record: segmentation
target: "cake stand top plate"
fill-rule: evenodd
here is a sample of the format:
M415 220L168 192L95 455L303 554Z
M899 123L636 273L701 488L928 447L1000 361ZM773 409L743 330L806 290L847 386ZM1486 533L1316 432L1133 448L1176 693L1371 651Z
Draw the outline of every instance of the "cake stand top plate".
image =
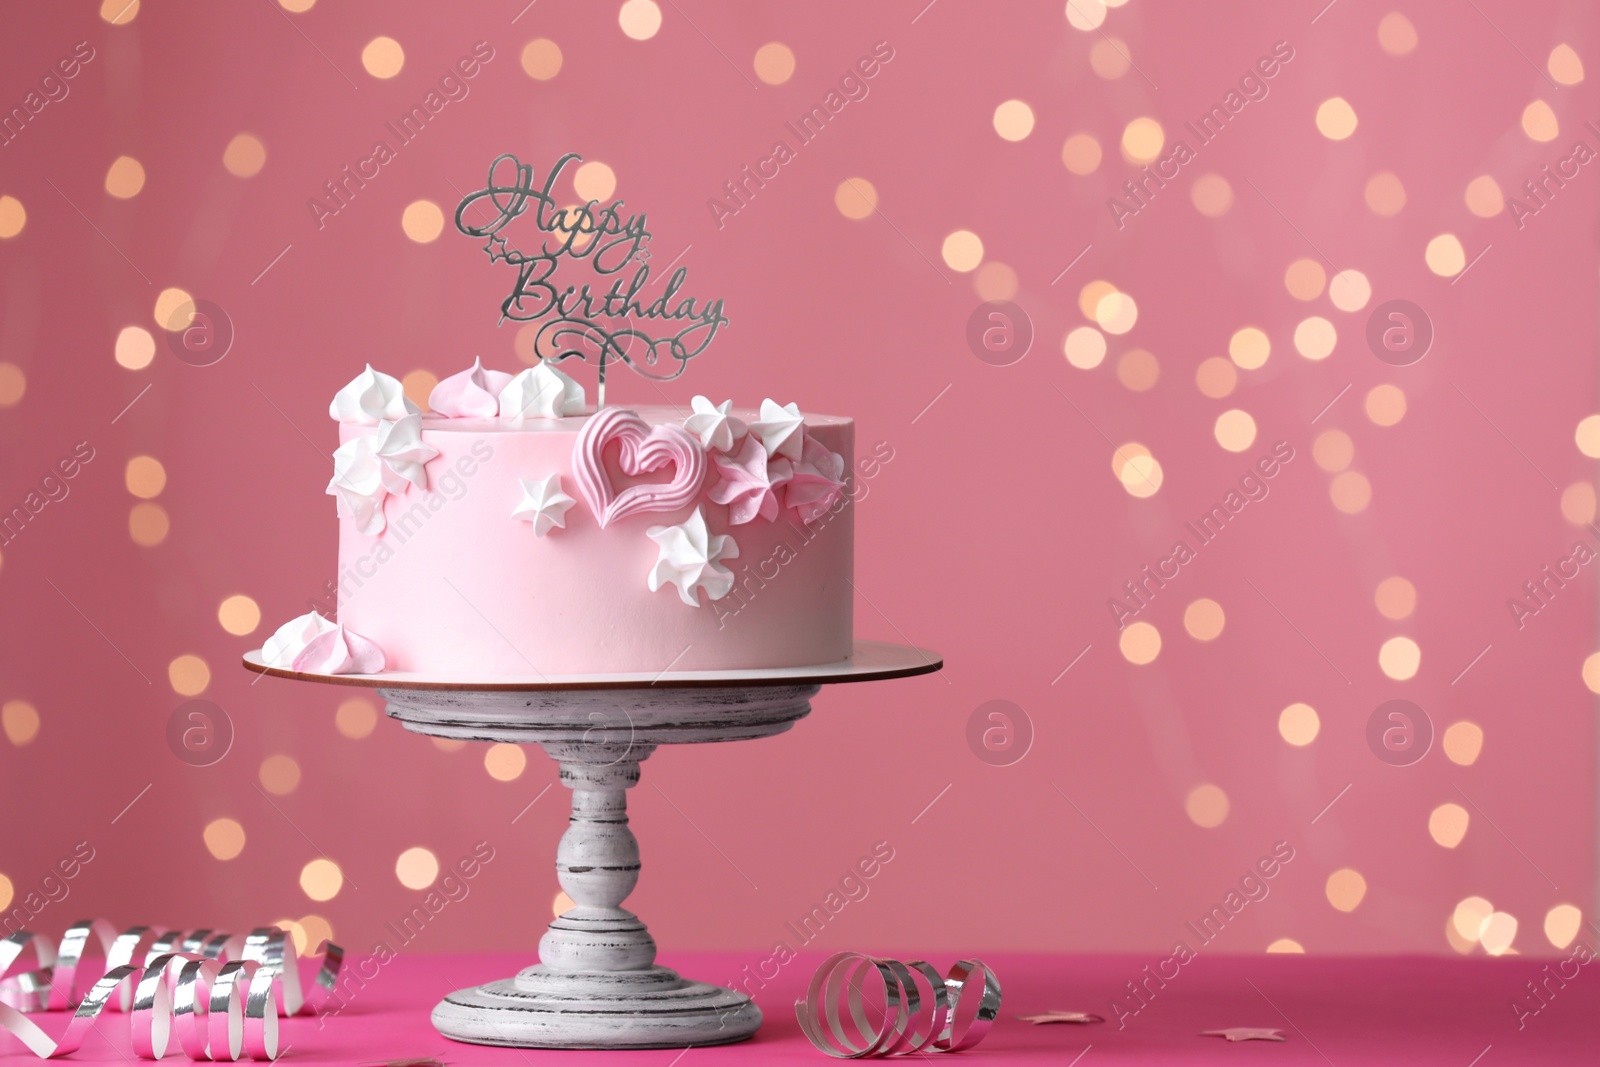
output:
M243 654L243 666L250 671L271 676L329 684L395 690L494 691L523 691L754 686L800 686L893 679L930 673L942 669L943 661L939 653L907 645L856 640L849 659L823 664L788 667L710 671L671 671L651 673L571 674L505 676L485 681L416 672L386 671L370 675L309 673L267 666L259 649Z

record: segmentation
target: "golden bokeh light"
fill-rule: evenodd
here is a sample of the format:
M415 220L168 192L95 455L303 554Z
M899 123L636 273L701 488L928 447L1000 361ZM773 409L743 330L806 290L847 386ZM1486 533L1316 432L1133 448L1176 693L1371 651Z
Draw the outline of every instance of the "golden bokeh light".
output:
M564 891L558 891L552 900L551 908L553 917L559 918L575 906L575 901Z
M943 240L941 252L944 262L953 270L964 273L974 270L982 261L984 249L981 239L971 231L962 229L952 232Z
M1220 357L1211 357L1201 362L1197 368L1195 377L1196 385L1202 395L1215 399L1225 398L1233 392L1237 384L1237 371L1232 360Z
M1458 846L1463 839L1469 827L1470 817L1466 809L1452 802L1439 805L1430 814L1428 822L1428 832L1436 843L1445 848L1452 849Z
M1270 954L1305 954L1305 949L1299 942L1288 938L1280 938L1270 943L1265 951Z
M144 499L155 499L164 489L168 478L163 465L154 457L139 455L128 459L125 468L125 484L127 491L136 497Z
M1145 447L1132 441L1113 452L1113 470L1126 492L1137 498L1148 498L1158 492L1163 480L1163 472L1159 463Z
M1104 359L1107 348L1104 336L1093 327L1083 326L1069 331L1063 342L1063 352L1069 364L1077 368L1087 370L1098 366Z
M1214 438L1220 446L1229 452L1241 452L1250 447L1256 438L1257 428L1253 417L1241 409L1230 409L1220 414L1214 422Z
M613 169L603 162L596 160L588 160L581 164L573 174L573 186L578 197L586 202L590 201L603 202L609 199L616 190L617 180Z
M536 80L544 81L552 79L560 72L563 62L563 55L561 49L554 41L544 38L537 38L528 42L521 51L520 62L525 73Z
M107 193L118 199L129 199L137 195L142 189L146 180L145 170L140 162L132 157L123 155L114 160L107 171L104 181L104 186Z
M1521 120L1522 129L1529 138L1537 142L1548 142L1554 140L1559 134L1559 123L1553 110L1547 102L1541 99L1537 99L1526 106L1522 113Z
M1378 658L1380 668L1387 677L1396 681L1406 681L1415 676L1420 667L1421 649L1414 639L1404 636L1397 636L1387 639L1380 647Z
M1471 943L1477 942L1489 917L1494 913L1493 905L1486 899L1480 896L1469 896L1458 903L1452 913L1451 924L1462 939Z
M1392 620L1400 620L1408 617L1415 611L1417 596L1413 583L1403 577L1391 576L1380 581L1376 587L1374 595L1375 606L1381 615Z
M1563 516L1567 521L1576 525L1583 525L1594 521L1597 514L1597 499L1595 487L1590 482L1574 482L1563 489L1560 501L1560 509Z
M1406 195L1403 184L1397 175L1389 171L1376 173L1367 183L1364 192L1364 198L1369 209L1381 217L1391 217L1397 214L1405 207Z
M340 892L344 880L342 871L338 864L328 858L317 858L305 864L299 876L299 883L303 891L312 900L322 902L333 899Z
M113 25L127 25L135 19L140 9L140 0L102 0L99 13L103 20Z
M1185 810L1190 820L1200 827L1210 829L1221 825L1227 818L1230 808L1229 798L1223 789L1211 783L1203 783L1190 791L1185 800Z
M1408 18L1397 10L1385 15L1378 24L1377 34L1380 47L1389 55L1398 57L1408 55L1415 49L1418 43L1418 34Z
M1474 722L1463 720L1452 724L1445 730L1442 739L1442 749L1449 760L1457 765L1470 766L1479 758L1484 742L1484 730Z
M1064 166L1075 175L1087 175L1093 173L1100 165L1103 153L1099 142L1091 134L1081 133L1068 138L1063 145L1061 156Z
M155 340L149 331L137 326L128 326L119 331L114 350L114 358L119 365L130 370L139 370L148 366L153 360L155 353Z
M1600 694L1600 651L1586 657L1582 666L1582 677L1586 687L1596 694Z
M523 773L526 766L526 757L520 745L505 743L492 744L485 752L484 764L489 776L498 781L507 782L515 780Z
M1093 317L1105 332L1115 335L1125 334L1135 326L1138 315L1137 305L1132 296L1119 290L1102 296L1096 307Z
M1357 871L1351 868L1341 868L1328 876L1325 886L1325 894L1330 904L1335 908L1343 912L1352 912L1362 903L1367 891L1367 883L1363 876Z
M204 827L202 835L205 846L214 858L221 861L229 861L241 854L246 842L245 830L238 821L225 817L212 820Z
M1159 380L1160 368L1157 358L1147 350L1136 348L1123 353L1118 359L1116 369L1118 380L1128 389L1135 392L1144 392L1153 388Z
M1105 21L1108 6L1118 6L1109 4L1106 0L1067 0L1065 11L1067 20L1073 28L1086 32L1097 30Z
M0 362L0 408L10 408L19 403L25 394L27 385L26 375L21 368L11 362Z
M652 0L627 0L621 6L618 15L618 22L625 35L635 40L643 41L655 37L662 23L662 13L660 7Z
M1574 941L1581 929L1582 921L1582 910L1571 903L1563 903L1550 908L1544 920L1544 933L1551 945L1558 949L1565 949Z
M167 287L159 293L153 309L154 320L158 326L170 332L182 331L188 327L192 319L194 300L187 291L176 287Z
M442 737L429 737L430 743L441 752L452 753L463 750L467 744L466 740Z
M1300 701L1285 707L1280 713L1278 720L1278 731L1283 740L1289 744L1298 747L1303 747L1312 743L1320 732L1320 717L1313 707Z
M168 665L168 678L173 690L180 695L192 697L204 692L209 684L211 676L209 667L204 659L195 654L182 654L171 660Z
M21 201L10 195L0 195L0 239L12 239L24 230L27 219L27 212Z
M1095 74L1103 79L1114 80L1122 77L1129 71L1131 63L1129 46L1121 39L1101 36L1091 47L1089 55L1090 65Z
M991 260L982 264L975 273L973 279L974 290L980 299L986 301L1007 301L1015 297L1019 287L1019 280L1015 269L1005 263Z
M1386 383L1376 386L1367 393L1364 402L1364 409L1367 416L1374 424L1385 427L1394 426L1404 419L1407 409L1406 393L1398 386Z
M1269 338L1263 330L1253 326L1246 326L1234 332L1230 339L1228 349L1230 358L1234 364L1243 369L1258 369L1266 363L1270 355L1271 347Z
M1328 139L1338 141L1346 139L1354 133L1358 124L1358 120L1354 109L1344 98L1335 96L1324 101L1318 107L1315 119L1318 130Z
M412 202L404 209L401 222L402 228L408 238L416 243L429 243L437 239L443 230L445 220L442 210L432 201L421 199Z
M1341 311L1354 312L1364 308L1371 296L1371 286L1366 276L1358 270L1346 269L1337 273L1329 280L1328 287L1329 299Z
M1330 484L1330 498L1336 509L1347 514L1356 514L1364 510L1370 504L1372 493L1370 481L1361 473L1348 470L1335 476Z
M14 886L10 878L3 874L0 874L0 911L7 909L14 898Z
M398 41L386 36L380 36L371 40L362 50L361 61L364 68L371 76L383 80L393 78L403 69L405 58L404 50Z
M1302 258L1291 263L1285 272L1284 283L1287 290L1293 298L1303 301L1311 301L1321 295L1326 283L1326 273L1321 264L1314 259Z
M325 941L331 940L333 936L333 928L326 918L313 914L302 917L296 925L296 954L301 955L318 952Z
M1294 344L1297 351L1306 359L1317 361L1327 358L1333 351L1337 342L1337 331L1330 321L1320 316L1309 316L1297 325L1294 334Z
M423 412L430 412L429 398L434 388L438 383L438 377L432 372L425 369L416 369L405 374L401 380L403 394Z
M1498 184L1492 176L1484 175L1471 180L1465 189L1464 200L1469 211L1478 217L1489 218L1500 214L1504 209L1505 203L1503 194Z
M1445 233L1432 238L1428 243L1425 250L1425 261L1431 272L1444 277L1451 277L1461 272L1467 261L1462 243L1454 234Z
M1013 142L1018 142L1027 138L1034 128L1035 116L1031 107L1024 101L1017 99L1011 99L1003 102L995 108L992 119L993 127L1002 139Z
M1119 647L1122 655L1127 661L1136 665L1146 665L1154 661L1159 655L1161 647L1161 637L1157 628L1148 622L1136 621L1124 628L1119 637Z
M1201 215L1211 218L1221 217L1230 210L1234 200L1233 190L1228 181L1220 175L1208 172L1197 177L1190 187L1190 197L1194 207Z
M1184 613L1183 622L1186 632L1195 639L1204 642L1209 642L1220 636L1225 626L1225 612L1218 602L1209 598L1199 598L1187 605Z
M335 726L339 733L348 739L359 740L368 737L375 729L378 719L377 709L371 701L359 697L345 700L337 707L335 715Z
M1093 319L1098 305L1104 296L1117 291L1117 287L1108 281L1101 279L1097 279L1085 284L1080 290L1078 297L1078 306L1083 315L1087 318Z
M1478 939L1487 954L1491 956L1499 956L1504 955L1512 950L1518 927L1517 920L1507 912L1495 911L1483 922Z
M791 79L796 67L796 59L793 51L787 45L780 42L770 42L760 47L754 55L753 64L754 70L759 80L768 85L782 85Z
M398 880L404 887L414 890L423 890L432 885L438 876L440 868L436 855L429 849L419 846L414 846L400 853L395 864L395 873Z
M1552 50L1547 60L1547 69L1553 80L1562 85L1571 86L1582 82L1585 75L1583 64L1575 50L1569 44L1561 43Z
M303 13L310 10L315 4L316 0L276 0L283 9L292 13Z
M1475 947L1475 942L1462 938L1456 928L1453 916L1445 921L1444 926L1446 941L1455 952L1462 955L1470 955Z
M835 190L834 203L837 210L847 219L858 220L870 217L878 206L878 195L874 185L863 177L852 177L840 182Z
M1577 425L1574 436L1575 442L1580 452L1589 457L1600 459L1600 415L1589 415L1582 419Z
M128 523L130 538L136 544L142 547L154 547L162 543L170 533L170 520L166 511L161 505L153 502L143 502L133 506L130 510Z
M41 723L40 715L34 705L24 700L10 700L0 707L0 728L13 746L19 747L29 744L37 737Z
M1165 143L1164 131L1159 122L1152 118L1142 116L1132 120L1125 126L1121 140L1122 154L1131 163L1148 163L1158 159Z
M225 631L236 636L243 636L252 633L259 625L261 618L261 612L257 603L251 597L241 594L235 594L224 599L220 604L218 610L218 621Z
M1348 468L1354 457L1354 445L1349 435L1339 429L1325 431L1314 439L1312 449L1314 462L1322 469L1330 473L1337 473Z
M269 792L278 795L288 795L296 790L301 780L302 774L299 764L290 756L283 754L274 754L263 760L258 769L258 778L262 787Z

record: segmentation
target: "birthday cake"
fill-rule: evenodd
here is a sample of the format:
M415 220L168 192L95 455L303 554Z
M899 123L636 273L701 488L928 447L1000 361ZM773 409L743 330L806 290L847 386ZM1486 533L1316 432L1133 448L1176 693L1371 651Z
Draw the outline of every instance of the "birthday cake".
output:
M768 400L748 411L696 396L688 413L665 407L593 409L578 383L544 362L515 376L475 365L435 387L426 414L405 397L399 381L369 367L337 394L330 408L340 439L328 492L337 498L339 537L336 622L314 613L285 624L263 649L268 664L319 673L413 672L479 681L558 675L788 667L845 660L851 653L853 532L848 481L855 461L852 420L808 413Z
M657 382L674 379L727 323L722 301L685 296L682 266L651 296L650 236L643 214L624 213L622 200L558 207L564 172L580 158L568 153L538 181L532 168L505 154L491 162L485 187L462 199L454 221L495 263L515 268L513 287L500 304L501 321L536 323L536 364L515 374L474 365L436 383L423 410L393 377L368 367L335 395L328 413L340 426L328 493L336 497L340 528L336 617L313 611L281 626L262 648L267 665L318 674L404 672L476 682L572 675L791 667L847 660L852 650L854 426L850 419L811 414L768 398L749 409L695 395L691 408L606 406L606 368L619 364ZM592 407L581 384L557 367L569 358L594 367L599 387ZM583 270L585 281L558 283L562 268ZM887 457L862 459L864 475Z

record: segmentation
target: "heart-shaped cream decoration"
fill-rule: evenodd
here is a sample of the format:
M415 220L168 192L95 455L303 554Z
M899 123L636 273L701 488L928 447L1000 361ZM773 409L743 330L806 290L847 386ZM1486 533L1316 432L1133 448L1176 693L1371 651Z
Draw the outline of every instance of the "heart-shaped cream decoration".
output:
M651 428L636 412L608 407L589 419L578 436L573 455L574 476L580 491L603 529L617 519L642 512L675 510L693 503L701 488L707 468L704 450L695 438L676 425L664 424ZM632 485L618 492L614 488L603 461L604 450L613 440L620 444L619 465L622 472L632 477L656 471L670 464L675 468L671 481Z

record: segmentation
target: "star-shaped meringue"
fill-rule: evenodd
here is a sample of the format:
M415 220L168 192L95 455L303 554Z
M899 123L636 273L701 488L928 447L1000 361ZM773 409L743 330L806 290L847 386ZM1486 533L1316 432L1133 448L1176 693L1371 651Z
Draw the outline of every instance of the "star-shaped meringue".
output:
M722 479L707 493L712 502L729 506L729 524L734 525L746 524L759 516L769 521L774 520L779 512L778 487L789 481L793 472L792 464L786 459L770 460L759 441L747 435L737 455L716 454L712 461Z
M693 413L684 422L685 429L697 437L705 449L723 452L730 452L738 440L746 436L749 428L745 422L731 415L732 400L728 400L716 406L704 395L695 395L691 401Z
M539 480L518 479L523 493L522 500L512 512L512 518L521 518L532 523L536 536L542 537L554 527L565 528L565 511L576 504L576 500L563 491L559 473L554 472Z
M842 456L833 452L813 438L806 436L801 460L793 464L791 478L784 484L784 505L798 511L803 522L810 524L831 510L843 494L845 487L845 462Z
M653 593L669 582L676 587L683 602L692 607L700 606L697 589L704 587L710 600L718 600L727 595L734 585L734 573L720 561L739 557L738 545L730 535L710 535L701 509L697 507L688 520L676 526L657 526L647 529L647 535L659 545L659 557L648 578L649 588Z
M1267 1028L1233 1027L1223 1029L1201 1032L1199 1036L1217 1036L1222 1037L1231 1042L1251 1040L1259 1040L1283 1042L1287 1040L1279 1029Z
M373 445L373 449L382 465L382 481L387 491L397 495L405 492L409 483L425 491L427 487L426 462L439 454L439 450L421 441L422 427L420 414L414 414L392 421L380 421Z
M1037 1025L1059 1023L1070 1024L1093 1024L1105 1022L1104 1016L1093 1013L1070 1011L1053 1010L1041 1014L1019 1017L1023 1020Z
M804 421L796 403L780 405L770 399L764 399L761 406L759 420L749 425L749 431L759 437L769 457L776 454L792 460L800 460L802 456L804 433Z
M327 488L327 494L336 496L344 506L344 513L354 519L360 532L369 536L381 535L386 525L383 506L388 491L384 483L384 467L373 447L373 435L364 435L343 443L333 454L335 473Z

